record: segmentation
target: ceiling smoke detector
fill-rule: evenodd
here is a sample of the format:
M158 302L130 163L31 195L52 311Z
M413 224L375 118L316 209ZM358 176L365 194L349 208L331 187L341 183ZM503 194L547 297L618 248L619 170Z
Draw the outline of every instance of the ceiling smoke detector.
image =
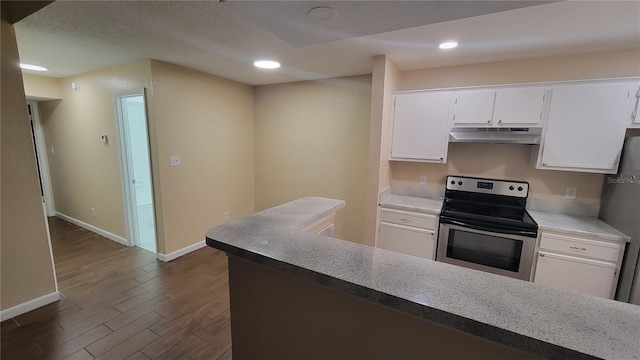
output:
M311 20L323 22L331 20L337 18L338 12L334 9L330 7L316 7L309 10L308 15Z

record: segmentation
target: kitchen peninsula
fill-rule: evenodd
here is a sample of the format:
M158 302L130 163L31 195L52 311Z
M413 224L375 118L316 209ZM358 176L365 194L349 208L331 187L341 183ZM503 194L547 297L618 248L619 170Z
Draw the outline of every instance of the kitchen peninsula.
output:
M228 253L233 352L235 358L418 358L533 359L540 358L563 359L639 359L640 353L640 307L614 301L546 287L522 281L392 252L304 231L333 214L345 205L344 201L321 198L302 198L211 229L206 234L207 245Z

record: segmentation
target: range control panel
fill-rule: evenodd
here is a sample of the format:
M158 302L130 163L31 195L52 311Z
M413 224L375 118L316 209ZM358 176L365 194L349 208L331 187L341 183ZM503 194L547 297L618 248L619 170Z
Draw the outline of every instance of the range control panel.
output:
M489 179L465 177L461 176L447 176L446 185L446 190L464 191L468 192L481 193L519 197L525 198L528 197L529 184L527 182Z

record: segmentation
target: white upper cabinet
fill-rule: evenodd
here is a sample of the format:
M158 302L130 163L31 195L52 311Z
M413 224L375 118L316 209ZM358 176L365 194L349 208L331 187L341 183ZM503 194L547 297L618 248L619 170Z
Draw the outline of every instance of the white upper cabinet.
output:
M545 103L549 89L544 87L508 87L489 90L464 90L453 93L451 106L453 126L492 127L521 127L542 126L543 117L545 109Z
M496 95L496 90L473 90L471 91L458 91L453 94L452 99L452 118L454 126L490 126L492 122L494 106Z
M499 90L497 94L494 116L494 125L519 127L528 126L541 126L543 118L548 89L541 87L533 87L529 88L516 88Z
M407 93L394 95L394 115L391 154L391 160L434 162L442 163L446 162L449 132L449 114L450 92L426 92L422 93Z
M629 98L626 109L625 113L625 117L629 120L629 127L636 128L640 127L640 81L631 83L631 88L629 94Z
M629 120L625 114L631 86L630 82L607 82L605 83L589 83L578 85L557 86L553 88L548 117L536 164L536 168L572 171L616 173L625 133Z

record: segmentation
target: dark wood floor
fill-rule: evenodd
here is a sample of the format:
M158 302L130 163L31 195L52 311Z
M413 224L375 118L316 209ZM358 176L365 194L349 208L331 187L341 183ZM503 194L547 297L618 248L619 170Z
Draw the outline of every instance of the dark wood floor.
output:
M1 360L22 359L231 359L231 343L227 260L225 254L206 247L168 263L157 261L154 254L136 247L126 247L57 218L49 219L59 289L63 297L59 301L1 323Z

